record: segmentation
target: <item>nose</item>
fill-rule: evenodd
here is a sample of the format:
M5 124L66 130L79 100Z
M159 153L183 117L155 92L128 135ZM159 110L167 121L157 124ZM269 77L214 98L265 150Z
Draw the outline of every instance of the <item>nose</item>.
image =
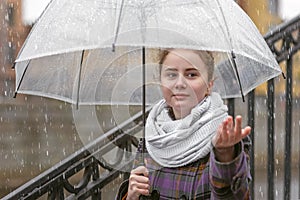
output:
M183 89L187 87L187 84L184 76L180 74L177 79L175 83L175 88L178 89Z

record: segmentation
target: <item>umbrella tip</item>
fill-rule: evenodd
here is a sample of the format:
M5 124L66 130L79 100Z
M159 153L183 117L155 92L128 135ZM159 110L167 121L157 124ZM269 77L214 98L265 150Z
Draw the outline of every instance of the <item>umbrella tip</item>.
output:
M115 43L112 43L112 52L115 52Z
M283 73L282 71L282 75L285 80L286 78L284 71Z
M16 98L17 94L17 91L15 91L13 98Z

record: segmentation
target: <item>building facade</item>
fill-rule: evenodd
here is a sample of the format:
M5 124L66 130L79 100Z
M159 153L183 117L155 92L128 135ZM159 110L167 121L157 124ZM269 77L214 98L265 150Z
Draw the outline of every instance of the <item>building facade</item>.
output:
M12 68L17 55L19 51L29 32L31 27L23 25L22 20L22 0L0 0L0 20L1 18L0 27L0 102L5 102L10 101L14 94L15 82L15 78L14 71Z

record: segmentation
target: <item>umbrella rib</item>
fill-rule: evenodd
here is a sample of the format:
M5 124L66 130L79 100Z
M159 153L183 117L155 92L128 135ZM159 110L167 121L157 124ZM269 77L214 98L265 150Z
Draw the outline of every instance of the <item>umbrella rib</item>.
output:
M38 25L39 24L39 20L40 22L42 17L43 17L50 6L52 4L53 0L50 0L50 1L42 12L40 16L38 18L34 23L33 27L32 27L30 32L26 38L26 39L23 44L17 56L16 60L18 60L24 49L24 48L28 42L31 37L32 34Z
M243 102L245 102L244 94L243 91L241 83L239 74L237 68L236 62L235 59L236 57L233 51L231 51L231 55L233 63L234 69L236 73L237 78L240 90Z
M228 25L226 21L224 13L219 1L220 0L216 0L217 3L221 12L223 20L224 20L224 22L226 29L227 34L229 39L229 43L231 50L233 50L232 41L231 35L229 31Z
M112 44L112 50L114 53L115 49L115 46L118 36L120 26L120 22L123 9L124 0L122 0L121 3L120 11L119 14L116 24L115 31L114 40Z
M81 55L81 59L80 64L78 78L77 92L76 107L78 110L79 102L79 96L80 90L81 78L81 74L83 61L85 50L83 50Z
M243 102L245 102L244 95L241 83L239 74L236 63L235 58L236 60L236 56L234 52L233 47L231 35L229 31L228 25L226 21L224 13L219 1L220 0L216 0L217 3L221 12L223 18L227 33L229 39L229 43L231 51L231 56L233 63L234 70L235 70L238 81L239 86Z
M21 78L19 83L17 87L14 95L13 98L16 98L17 94L18 91L22 82L26 72L31 61L32 60L29 60L26 66Z

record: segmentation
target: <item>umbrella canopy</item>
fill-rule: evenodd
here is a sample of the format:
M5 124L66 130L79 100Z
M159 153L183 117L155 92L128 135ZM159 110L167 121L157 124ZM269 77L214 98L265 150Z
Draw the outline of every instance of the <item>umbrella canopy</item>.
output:
M58 99L72 103L85 104L109 104L113 102L120 104L136 104L140 103L141 88L144 83L151 93L146 92L147 96L147 103L152 103L160 98L157 68L157 50L163 48L181 48L203 50L214 52L216 62L214 90L220 93L223 98L232 98L244 95L262 83L280 74L281 70L263 38L251 20L233 0L133 0L129 1L121 0L52 0L33 28L24 45L15 63L16 75L16 92L44 96ZM141 80L142 64L146 65L146 80ZM146 49L146 62L143 62L144 49Z

